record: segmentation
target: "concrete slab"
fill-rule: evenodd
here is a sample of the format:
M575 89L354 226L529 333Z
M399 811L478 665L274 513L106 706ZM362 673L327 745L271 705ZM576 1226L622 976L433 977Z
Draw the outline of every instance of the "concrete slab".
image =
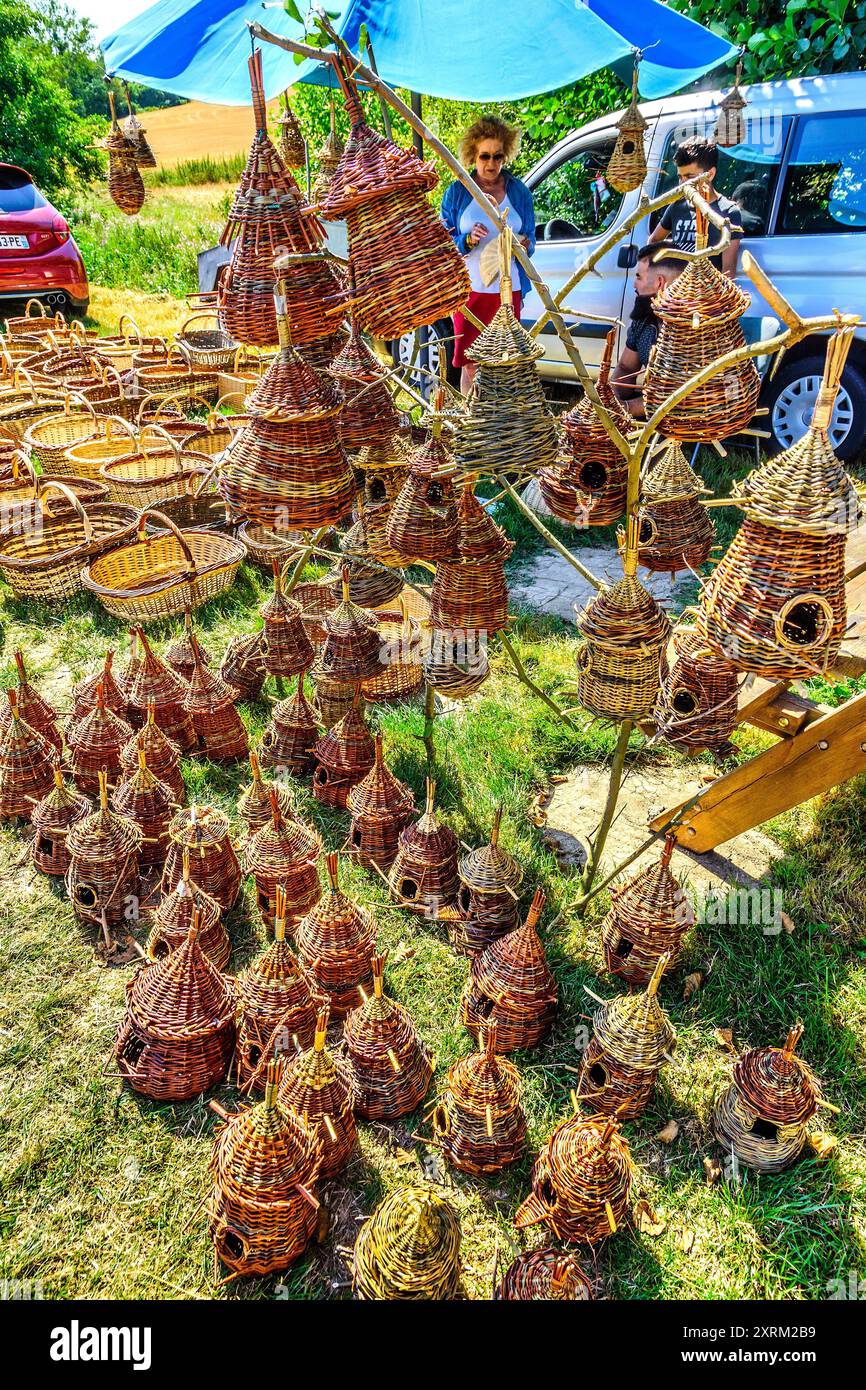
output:
M513 602L546 613L553 613L572 624L575 620L575 605L581 609L596 591L566 560L553 550L548 549L528 560L520 576L510 575L510 596ZM598 580L609 585L615 584L622 576L622 565L617 551L611 546L585 547L575 548L575 555ZM675 611L688 602L685 585L692 582L690 574L672 581L669 574L650 574L641 570L639 576L641 583L665 608Z

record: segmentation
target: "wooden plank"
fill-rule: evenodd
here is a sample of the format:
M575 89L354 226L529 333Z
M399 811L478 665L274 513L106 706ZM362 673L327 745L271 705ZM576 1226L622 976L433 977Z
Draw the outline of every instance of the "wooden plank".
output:
M740 687L738 705L738 723L747 723L784 737L793 737L805 725L821 717L826 711L823 707L792 691L786 681L770 681L755 675Z

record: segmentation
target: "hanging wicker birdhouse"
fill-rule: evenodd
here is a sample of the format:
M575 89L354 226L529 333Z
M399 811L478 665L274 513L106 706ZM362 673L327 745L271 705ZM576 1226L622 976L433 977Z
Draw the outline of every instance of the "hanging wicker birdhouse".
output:
M106 653L102 669L73 684L73 703L69 723L72 728L95 708L98 686L102 686L104 703L108 709L122 719L127 719L127 695L116 680L113 671L113 663L114 651L109 649Z
M400 568L405 558L392 548L388 541L387 534L391 511L408 476L410 456L409 447L403 433L393 433L386 441L362 448L351 460L359 490L359 511L364 520L367 543L370 554L382 564Z
M384 1199L361 1229L354 1248L353 1265L353 1286L356 1297L364 1301L448 1300L456 1297L460 1279L460 1227L452 1205L431 1186L418 1184L401 1188Z
M550 1248L522 1253L509 1267L493 1294L494 1300L531 1301L555 1301L559 1300L588 1301L593 1299L591 1283L572 1255Z
M744 143L746 136L746 121L742 113L748 104L740 89L742 70L742 62L737 62L734 86L723 99L720 105L715 131L715 144L721 148L730 148Z
M577 616L576 625L584 641L577 654L578 673L577 696L585 710L615 723L627 719L637 722L651 718L661 681L667 674L666 650L670 635L670 623L666 614L637 579L634 570L637 558L634 554L623 578L610 588L602 587Z
M425 682L444 698L456 700L468 699L480 689L490 674L486 637L482 634L464 630L456 631L431 628L428 635L429 647L423 662Z
M135 161L138 167L153 169L157 167L156 157L146 136L145 130L134 111L128 84L124 81L123 88L128 110L128 114L123 123L123 132L133 148Z
M299 956L316 983L318 993L328 997L333 1018L340 1019L359 1004L372 983L372 957L376 948L376 929L370 914L340 889L338 879L338 861L336 853L330 852L326 859L328 886L318 902L299 924L296 931L296 942Z
M523 1086L517 1068L510 1062L496 1055L497 1025L492 1021L481 1029L479 1052L453 1063L447 1075L444 1093L432 1116L433 1129L446 1156L457 1169L474 1174L485 1174L497 1172L520 1157L525 1146L526 1122L522 1107Z
M412 1112L427 1093L434 1069L434 1065L406 1009L385 995L383 981L387 952L373 956L373 993L347 1016L344 1028L345 1057L352 1077L354 1111L368 1120L392 1120Z
M162 880L163 891L169 892L181 875L184 849L190 850L193 880L205 886L225 912L233 906L240 893L242 877L241 869L230 838L228 818L217 807L193 805L179 810L172 819L169 828L170 845Z
M35 730L59 752L63 749L63 737L58 724L58 715L51 705L42 697L27 676L22 652L18 649L14 654L18 679L15 691L17 712L19 716L30 728ZM4 701L0 707L0 728L6 728L11 722L11 705Z
M345 558L326 576L326 580L334 585L337 597L341 592L343 571L347 576L349 597L354 603L367 608L378 608L394 600L402 591L404 584L403 574L399 568L383 566L372 558L368 543L365 518L361 514L358 520L341 539L340 548Z
M294 813L291 793L286 785L276 783L263 777L258 757L251 751L249 758L251 773L251 782L242 788L238 798L237 807L238 813L245 822L250 837L271 821L272 815L270 795L272 791L276 794L279 808L282 815L290 819Z
M286 770L299 776L312 771L317 763L315 749L319 734L317 717L304 693L305 672L301 672L296 689L291 696L278 702L273 708L271 718L263 731L259 754L262 764L266 767Z
M658 1000L657 993L661 977L668 963L667 957L661 956L643 993L620 996L602 1005L596 1012L593 1022L593 1034L582 1060L577 1094L581 1102L591 1113L615 1115L621 1120L633 1119L643 1113L649 1101L658 1072L675 1047L676 1033Z
M390 888L403 905L415 906L426 916L435 917L456 899L459 888L457 862L460 845L458 837L449 826L437 820L434 814L435 781L427 777L425 810L418 820L406 826L400 833L397 854L388 876Z
M393 553L404 558L404 562L421 561L434 564L458 556L458 526L457 509L453 485L447 475L453 468L453 459L438 434L442 423L434 418L433 432L429 439L411 455L406 479L391 509L385 534L388 546Z
M695 571L708 558L715 541L715 529L707 509L700 499L706 489L688 463L680 445L671 440L642 482L639 506L638 564L653 572L669 572L672 576L683 570Z
M557 1007L557 983L548 965L536 927L545 899L540 888L536 893L524 924L496 940L472 958L470 975L461 997L461 1020L474 1037L479 1038L481 1028L495 1021L497 1026L497 1048L504 1053L528 1049L542 1040L552 1027Z
M111 120L111 127L106 142L108 157L108 194L120 211L129 216L137 214L143 205L145 198L145 189L138 166L136 145L124 134L117 120L114 92L108 91Z
M594 1244L613 1234L627 1217L633 1176L633 1165L628 1145L613 1118L587 1117L574 1113L558 1125L539 1155L532 1172L532 1194L521 1204L515 1216L515 1224L519 1230L544 1222L557 1238L568 1242Z
M372 768L375 758L375 747L367 725L357 706L357 698L346 714L314 745L317 764L312 783L313 795L323 804L347 808L350 790L361 781Z
M313 982L286 939L286 892L278 885L274 900L274 941L239 975L237 985L238 1009L237 1082L242 1089L262 1088L266 1065L275 1052L292 1054L310 1045L313 1038L318 1008L312 993Z
M104 929L125 922L131 901L137 898L139 889L139 855L142 844L141 829L126 817L111 810L108 803L108 782L105 772L100 772L98 778L98 809L71 825L66 838L69 866L66 876L66 889L76 916L84 920L102 924Z
M352 1104L351 1076L343 1060L329 1051L326 1045L328 1012L327 1004L319 1014L312 1047L286 1064L280 1085L279 1100L282 1107L300 1115L318 1136L323 1154L320 1176L322 1180L336 1176L346 1165L357 1143L357 1130Z
M617 139L606 170L606 182L618 192L625 194L641 187L647 173L647 168L644 139L648 124L638 108L638 80L639 64L636 60L633 71L631 100L627 109L617 124Z
M105 770L110 785L114 785L121 777L121 750L133 733L130 725L106 708L101 688L97 685L96 706L79 722L71 727L68 734L69 756L72 775L78 790L87 795L96 796L100 774Z
M727 748L738 719L738 678L736 668L691 625L677 625L673 635L674 657L668 673L662 681L653 717L658 732L670 743L688 753L708 750L719 753Z
M34 837L31 843L30 852L31 861L38 870L49 875L65 875L69 867L70 857L66 842L69 830L92 811L92 806L88 799L68 788L64 781L60 763L54 765L55 784L51 791L34 805L31 818L34 829Z
M808 1065L797 1056L795 1050L803 1032L803 1025L799 1020L790 1031L783 1047L759 1047L744 1053L735 1065L731 1084L718 1101L713 1116L713 1128L720 1144L744 1166L759 1172L779 1172L800 1157L807 1140L808 1123L821 1102L820 1084Z
M266 927L273 931L276 918L276 896L279 886L285 891L288 920L293 923L310 911L322 894L316 865L322 849L322 843L317 831L305 822L291 815L284 816L275 789L270 795L271 818L248 842L245 853L245 867L255 878L257 905Z
M318 171L313 191L314 199L318 203L324 199L344 151L344 145L336 132L334 93L330 92L330 127L328 137L316 155Z
M644 869L628 882L612 892L611 909L602 926L602 941L607 969L633 986L649 983L661 956L668 956L668 968L672 969L680 958L683 937L695 920L690 900L668 867L676 842L672 834L666 840L660 860Z
M860 522L860 503L853 483L833 451L828 432L853 329L843 329L829 340L824 377L809 429L797 444L758 467L733 493L745 513L745 521L703 591L699 626L714 646L719 647L738 670L756 672L774 681L803 678L826 671L838 652L848 622L845 583L847 534Z
M239 692L224 681L221 675L210 670L198 656L184 701L184 708L192 723L198 751L214 762L233 762L245 757L249 748L247 731L236 705ZM193 633L192 640L194 654L198 651L197 639Z
M386 444L391 439L399 425L399 416L386 382L386 371L362 339L355 321L351 318L350 337L328 370L343 392L345 404L339 420L340 439L347 452L353 453L366 447Z
M138 643L139 659L127 694L130 708L137 711L140 719L144 719L150 704L154 709L154 720L166 736L172 740L183 752L197 748L197 739L191 716L186 706L189 690L187 683L155 654L143 629L137 628L136 635Z
M238 690L240 699L254 701L260 695L266 676L262 651L262 631L256 631L244 637L236 636L231 639L220 667L220 674L226 683Z
M284 594L279 560L273 560L274 592L259 610L263 621L261 648L265 670L270 676L290 677L308 668L314 656L313 648L303 624L300 606Z
M57 753L55 747L35 729L30 726L19 716L16 691L10 688L6 692L10 714L9 720L0 730L0 820L22 819L30 820L36 806L49 792L54 784L53 763Z
M349 835L349 845L352 853L367 867L378 866L379 870L387 871L396 856L400 833L410 819L414 810L413 792L386 767L383 757L383 740L381 732L376 735L374 765L368 774L348 792L347 807L352 819Z
M278 121L279 129L279 151L285 165L289 168L305 169L307 160L306 143L299 122L290 105L287 91L282 94L282 110Z
M142 843L139 858L140 868L144 870L163 863L168 851L168 827L177 804L173 791L152 772L148 766L142 737L139 733L138 767L131 776L119 782L112 797L113 809L136 824L142 833Z
M465 951L477 951L510 932L519 924L519 910L517 890L523 878L523 870L516 859L499 845L502 811L501 805L496 811L489 843L464 855L459 862L460 887L457 901L461 919L454 925L454 943Z
M494 522L475 496L469 484L462 489L458 511L458 542L460 558L456 561L441 561L437 564L431 595L430 621L434 627L449 630L471 630L491 634L508 624L508 589L503 565L514 545Z
M301 352L307 365L318 373L327 373L346 341L340 322L343 315L346 292L345 279L340 266L326 249L284 252L273 263L273 271L277 281L276 290L277 321L284 316L291 327L292 341Z
M155 721L155 708L152 704L148 706L147 718L141 730L131 735L121 749L120 758L123 776L127 778L133 775L138 765L138 755L140 748L144 751L148 767L154 776L170 788L178 805L182 804L185 799L185 786L180 768L180 751L177 745L164 734Z
M187 939L195 915L198 914L198 947L220 971L229 963L232 949L231 942L222 920L222 910L219 903L191 879L190 850L184 849L181 874L171 891L166 891L165 886L154 916L152 928L147 941L147 955L150 960L156 961L180 948Z
M186 610L184 617L184 628L182 633L172 641L165 653L165 661L186 684L190 681L196 661L192 643L194 633L190 611ZM211 657L198 639L198 654L201 661L207 668L212 665Z

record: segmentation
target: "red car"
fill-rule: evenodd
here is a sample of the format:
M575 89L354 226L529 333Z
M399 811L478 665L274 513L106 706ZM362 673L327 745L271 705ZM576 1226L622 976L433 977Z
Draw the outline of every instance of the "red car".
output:
M0 162L0 320L17 312L20 304L30 298L40 299L48 313L61 312L71 318L83 318L89 304L89 285L82 257L65 220L37 189L26 170Z

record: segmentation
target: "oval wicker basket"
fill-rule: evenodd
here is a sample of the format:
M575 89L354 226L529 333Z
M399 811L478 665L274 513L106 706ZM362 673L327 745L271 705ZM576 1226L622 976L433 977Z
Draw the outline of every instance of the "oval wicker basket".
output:
M63 471L65 449L97 436L101 431L101 422L89 400L82 395L69 393L65 399L63 412L34 420L23 433L22 441L32 452L44 470ZM78 408L73 411L73 404Z
M0 534L0 571L17 597L47 602L59 602L79 592L82 587L82 567L124 542L134 533L137 517L132 509L107 502L98 502L86 508L65 484L53 482L41 487L39 524L28 527L18 527ZM43 498L49 490L59 492L68 504L52 513L45 508Z
M104 429L87 439L66 446L55 460L53 467L54 472L91 478L101 481L100 472L102 466L106 461L129 454L137 448L137 435L128 421L121 416L109 415L104 418Z

